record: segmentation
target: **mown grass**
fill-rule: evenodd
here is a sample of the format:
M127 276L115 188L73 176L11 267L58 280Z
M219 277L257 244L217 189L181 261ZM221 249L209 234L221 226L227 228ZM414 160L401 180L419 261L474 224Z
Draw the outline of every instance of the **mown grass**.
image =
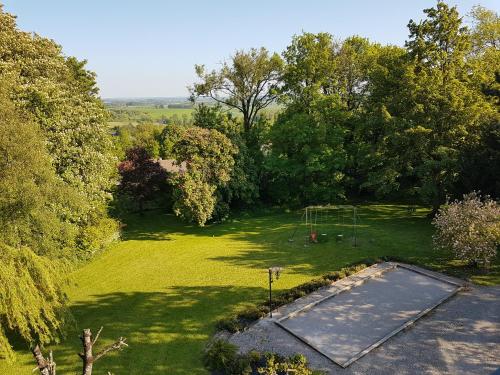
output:
M79 370L79 330L88 327L96 330L101 326L105 326L99 342L102 346L118 336L127 336L130 346L125 351L105 358L96 364L94 374L105 374L109 371L115 374L206 374L201 363L201 351L215 329L215 323L221 318L250 304L265 300L267 291L267 267L278 264L286 268L282 276L273 286L277 290L290 288L327 272L332 271L364 258L387 256L396 256L424 266L460 275L469 275L474 282L485 284L500 284L500 266L497 260L488 274L470 274L471 270L461 267L446 254L434 251L431 246L432 228L423 208L409 213L404 206L386 205L372 205L359 208L358 246L354 248L347 236L343 241L304 246L305 228L298 229L293 242L288 241L300 217L300 213L243 214L228 222L201 228L183 224L171 215L155 212L127 217L123 241L114 245L102 255L73 273L68 291L76 324L68 328L67 337L61 344L52 346L58 365L58 374L76 374ZM33 362L25 347L18 346L18 363L11 367L0 361L0 374L31 374ZM334 231L349 233L349 224L344 222L345 228L334 227Z

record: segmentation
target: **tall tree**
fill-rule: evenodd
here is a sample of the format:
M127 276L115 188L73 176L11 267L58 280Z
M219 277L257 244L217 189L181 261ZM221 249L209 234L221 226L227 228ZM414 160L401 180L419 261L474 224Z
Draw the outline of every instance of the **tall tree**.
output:
M304 33L293 37L292 42L282 54L286 63L283 76L282 98L288 109L277 120L271 131L271 140L272 150L268 165L268 180L271 190L276 189L291 192L290 198L303 202L321 202L336 201L343 198L346 185L358 177L354 172L353 161L356 150L354 126L357 114L369 95L369 74L380 47L369 43L367 39L355 36L342 41L336 41L329 33ZM288 171L280 174L279 168ZM280 199L286 196L277 194Z
M206 72L204 65L195 65L195 71L201 82L195 83L190 90L192 101L199 97L208 97L219 103L235 109L241 112L243 116L243 126L245 133L249 133L259 113L275 101L278 95L278 86L283 64L279 55L275 53L271 55L265 48L261 48L248 51L238 51L230 58L230 62L224 62L221 69Z
M97 250L116 233L116 225L106 215L106 204L110 197L110 191L114 185L116 171L110 135L106 125L107 112L97 93L95 74L85 69L85 62L63 56L61 47L51 40L38 35L21 31L16 26L15 17L0 10L0 77L8 77L13 83L10 95L17 107L23 111L31 114L33 121L38 125L52 160L53 169L66 185L76 188L82 197L81 204L76 211L67 212L74 222L78 223L80 234L76 249L81 256L85 257Z
M42 343L46 343L57 338L62 322L65 299L62 289L64 260L70 258L77 239L78 227L69 219L67 214L78 207L80 198L77 191L63 183L55 174L39 128L15 107L9 96L11 83L0 77L0 293L0 355L11 359L13 355L6 332L13 331L28 342L38 341Z
M406 188L403 176L408 173L407 164L400 156L403 150L398 146L399 135L406 127L405 113L401 103L401 98L406 97L406 91L412 86L407 83L412 67L404 48L393 46L377 47L376 59L369 72L366 89L368 93L363 105L357 116L353 120L352 141L347 146L351 161L348 174L351 182L351 189L353 193L374 193L380 198Z
M285 94L285 101L290 102L300 106L304 111L308 110L309 104L319 96L333 94L334 90L334 73L336 68L335 55L338 45L333 39L332 35L327 33L303 33L292 38L292 42L283 53L283 57L286 63L284 68L282 92Z
M256 150L247 146L243 135L242 130L237 118L223 109L220 105L211 105L201 104L196 107L193 115L194 125L203 128L217 130L231 140L232 144L237 147L237 152L234 156L234 166L232 170L230 179L226 185L219 186L217 191L218 199L216 213L218 217L222 217L227 216L230 206L250 204L256 200L259 194L258 177L258 167L260 150Z
M218 187L226 185L230 179L234 161L233 155L238 151L228 138L215 129L205 129L197 127L188 127L175 145L175 160L179 163L186 162L186 169L173 174L171 179L174 189L174 211L178 216L203 226L213 215L217 200L215 193Z
M143 212L145 203L155 198L155 193L159 192L166 184L167 176L167 172L156 162L151 159L147 150L142 147L135 147L128 150L126 154L126 160L120 163L118 168L121 176L121 180L119 190L122 192L131 196L137 204L140 212Z
M469 67L465 58L471 47L467 28L462 25L462 20L455 7L450 8L444 3L438 2L435 8L424 9L427 18L417 24L411 20L408 26L410 31L410 39L407 43L408 53L414 64L413 76L409 77L412 89L407 98L407 117L411 119L410 125L405 131L406 136L403 142L411 157L408 161L412 166L417 182L414 187L421 197L432 205L435 212L448 194L453 194L453 189L459 175L459 155L464 146L478 141L480 127L491 113L491 109L480 92L474 89L470 82Z

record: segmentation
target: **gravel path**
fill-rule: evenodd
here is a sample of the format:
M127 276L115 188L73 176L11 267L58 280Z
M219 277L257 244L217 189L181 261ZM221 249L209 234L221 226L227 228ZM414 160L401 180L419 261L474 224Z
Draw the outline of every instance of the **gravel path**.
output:
M331 374L432 374L490 374L500 367L500 287L474 287L462 291L405 330L401 332L345 369L338 366L281 328L269 319L262 319L244 332L232 335L229 340L238 345L243 352L253 349L261 351L271 351L286 355L302 353L308 358L313 368L321 369ZM274 315L274 319L278 319L292 311L351 283L359 283L364 278L380 272L391 266L386 263L368 268L359 273L305 297L277 311Z

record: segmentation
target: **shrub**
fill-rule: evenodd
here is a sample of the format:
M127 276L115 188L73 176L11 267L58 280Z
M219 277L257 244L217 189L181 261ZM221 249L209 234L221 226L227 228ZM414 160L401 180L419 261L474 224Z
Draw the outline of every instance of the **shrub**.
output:
M338 271L333 271L335 272L330 272L324 275L323 276L324 279L331 281L336 281L340 279L340 275Z
M244 328L243 324L239 321L238 316L230 316L232 317L223 318L219 320L216 324L216 329L219 331L225 330L231 333L234 333L243 330Z
M209 370L218 374L231 375L249 375L252 373L251 360L256 357L254 353L246 355L238 354L238 347L222 339L217 339L212 341L206 346L203 357L204 366Z
M307 360L303 354L297 354L288 358L284 358L272 353L266 355L266 362L265 366L257 368L258 373L264 375L290 374L299 375L313 375L313 371L307 367Z
M245 354L239 354L236 346L222 339L217 339L212 341L206 346L203 357L203 362L206 368L214 374L227 375L249 375L253 374L274 375L290 374L301 375L307 375L320 374L309 369L307 365L307 359L301 353L287 358L273 353L262 353L255 351L251 351Z
M238 314L238 319L243 320L251 322L257 320L265 315L266 313L262 311L262 310L255 306L249 306L243 311Z
M436 248L451 251L457 258L474 264L483 263L484 265L488 264L490 260L496 256L497 248L500 243L500 207L498 203L486 196L482 200L480 195L474 192L463 196L462 202L457 200L442 207L432 222L436 228L436 232L433 238L434 242Z
M205 349L203 357L203 362L206 368L212 371L225 371L232 366L232 364L236 361L237 353L238 348L234 345L224 340L217 339L210 342Z

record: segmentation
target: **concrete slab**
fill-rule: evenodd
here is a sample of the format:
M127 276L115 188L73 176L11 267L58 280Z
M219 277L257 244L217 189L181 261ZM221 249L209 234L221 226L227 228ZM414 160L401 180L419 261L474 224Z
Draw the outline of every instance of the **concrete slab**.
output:
M458 291L460 285L431 273L423 272L418 269L397 264L384 268L379 272L374 272L356 282L301 307L276 320L277 324L325 356L341 366L346 367L409 325Z

